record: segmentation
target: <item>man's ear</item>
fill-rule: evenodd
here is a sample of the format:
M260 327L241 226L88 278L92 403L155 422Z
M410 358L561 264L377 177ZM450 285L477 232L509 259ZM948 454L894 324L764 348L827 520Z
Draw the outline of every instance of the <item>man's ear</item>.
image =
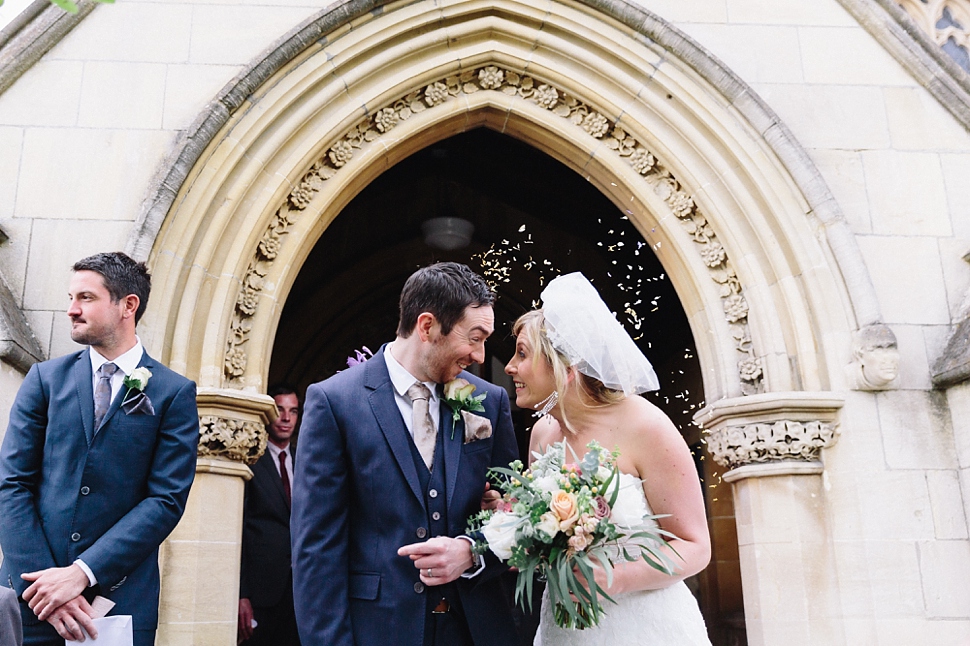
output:
M140 304L140 298L134 294L130 294L121 299L121 302L123 306L122 317L123 319L134 318Z
M426 342L430 340L432 332L439 323L434 315L429 312L423 312L417 317L416 330L421 341Z

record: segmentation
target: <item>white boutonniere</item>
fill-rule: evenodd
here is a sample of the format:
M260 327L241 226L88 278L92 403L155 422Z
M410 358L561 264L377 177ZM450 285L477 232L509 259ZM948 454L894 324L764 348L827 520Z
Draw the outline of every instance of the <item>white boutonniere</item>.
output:
M123 385L128 389L122 402L122 406L126 414L131 414L135 412L151 415L155 414L153 407L150 400L144 392L152 373L146 367L138 367L123 379Z
M483 393L478 396L472 396L476 387L463 378L456 378L444 384L444 401L453 412L453 421L456 422L460 419L462 411L479 412L485 412L482 402L486 399L487 393ZM454 438L454 425L452 431L452 439Z

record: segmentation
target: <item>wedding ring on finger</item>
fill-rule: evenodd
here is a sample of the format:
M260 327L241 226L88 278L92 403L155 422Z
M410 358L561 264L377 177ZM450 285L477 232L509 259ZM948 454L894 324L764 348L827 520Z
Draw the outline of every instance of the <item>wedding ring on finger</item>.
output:
M428 568L427 573L427 578L433 578L432 572L432 568Z

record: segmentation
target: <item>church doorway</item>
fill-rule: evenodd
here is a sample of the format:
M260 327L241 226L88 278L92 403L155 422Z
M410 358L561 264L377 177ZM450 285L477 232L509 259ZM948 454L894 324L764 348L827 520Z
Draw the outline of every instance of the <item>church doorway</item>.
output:
M714 644L745 644L737 539L730 486L719 484L718 468L708 456L691 416L705 404L700 364L688 320L670 278L635 224L586 178L526 143L484 127L443 139L411 155L371 181L330 223L304 262L286 300L277 329L269 371L269 383L288 382L304 393L307 386L347 367L347 358L365 347L375 351L394 336L397 319L397 299L404 281L417 267L443 260L462 262L485 275L497 290L496 331L486 346L486 363L476 369L483 378L511 388L503 369L514 350L511 322L538 303L543 284L560 273L582 271L595 285L657 370L663 388L647 396L673 419L694 452L699 476L704 483L714 550L711 565L689 583L699 599ZM528 445L531 411L516 410L513 396L513 416L523 458ZM449 225L454 237L443 243L431 239L432 220Z

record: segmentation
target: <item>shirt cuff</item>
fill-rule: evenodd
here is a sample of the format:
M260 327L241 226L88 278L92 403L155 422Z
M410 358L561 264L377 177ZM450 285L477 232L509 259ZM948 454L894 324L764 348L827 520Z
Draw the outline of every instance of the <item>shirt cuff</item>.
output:
M91 569L80 559L76 559L73 564L78 566L86 576L89 582L89 586L93 586L97 585L97 580Z
M483 555L477 555L473 552L472 556L476 563L459 576L462 578L470 579L475 577L481 573L485 568L485 563ZM470 546L474 547L475 543L474 539L466 535L461 535L456 538L465 540L469 542Z

